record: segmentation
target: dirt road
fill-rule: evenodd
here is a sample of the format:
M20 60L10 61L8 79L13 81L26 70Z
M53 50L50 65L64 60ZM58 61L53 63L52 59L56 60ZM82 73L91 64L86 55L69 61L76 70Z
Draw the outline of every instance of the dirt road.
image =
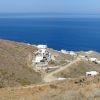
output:
M67 68L80 61L82 60L80 58L76 58L78 59L74 60L67 65L60 68L50 73L45 75L43 81L45 82L49 82L57 80L56 76L55 78L54 75L55 74L59 72L62 71Z

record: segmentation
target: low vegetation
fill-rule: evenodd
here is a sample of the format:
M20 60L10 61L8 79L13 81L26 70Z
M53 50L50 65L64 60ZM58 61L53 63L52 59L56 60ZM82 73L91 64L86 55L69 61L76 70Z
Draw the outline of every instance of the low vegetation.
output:
M87 71L95 70L96 71L100 71L99 65L97 64L95 64L91 62L83 61L81 61L73 65L68 68L65 68L67 69L55 74L56 77L60 77L69 78L74 78L82 76L85 76Z
M0 88L5 87L21 86L26 85L40 83L41 81L41 74L38 73L33 70L30 65L31 65L30 62L31 59L28 58L29 53L30 54L32 55L34 51L38 50L35 48L37 47L32 46L28 46L25 44L13 42L10 41L0 40Z
M24 87L12 88L1 89L0 92L0 100L100 100L100 76L98 76L94 78L88 78L82 77L74 79L61 81L57 82L48 83L35 86L35 85L28 86Z
M53 70L48 73L44 72L40 73L33 70L32 62L32 58L35 57L34 54L35 51L37 51L37 49L35 46L27 45L23 43L12 42L10 41L0 40L0 100L100 100L100 75L93 77L86 77L85 75L87 71L93 71L91 70L99 71L100 73L100 65L92 62L86 61L80 61L71 65L70 67L66 67L66 65L71 62L67 62L73 60L77 58L54 51L51 49L50 48L50 53L54 55L55 59L55 61L51 61L48 66L52 67L54 66L58 66L57 69ZM42 82L42 78L44 78L44 76L51 74L52 76L52 71L54 71L58 69L60 66L60 68L64 67L64 65L66 69L61 70L57 72L54 76L58 78L68 78L64 80L48 82L49 83Z

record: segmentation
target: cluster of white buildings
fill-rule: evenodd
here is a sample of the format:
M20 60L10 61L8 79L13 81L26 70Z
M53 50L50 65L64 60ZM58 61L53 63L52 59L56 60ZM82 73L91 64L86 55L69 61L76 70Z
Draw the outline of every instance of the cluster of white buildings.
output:
M93 62L97 64L100 64L100 60L99 60L96 58L90 57L83 55L78 55L76 52L72 51L67 51L62 49L60 52L60 53L72 55L70 56L77 56L82 59L84 60ZM88 54L88 55L93 53L93 51L89 51L85 53Z
M47 49L47 45L39 45L37 46L38 50L35 54L35 56L36 56L34 61L32 62L36 64L41 64L48 65L48 62L51 61L51 55L48 51Z
M67 51L62 49L60 52L64 54L68 54L72 56L78 56L76 55L78 54L73 51Z
M50 53L49 53L47 45L37 45L36 47L38 48L37 52L35 54L35 59L32 60L32 63L34 63L38 65L39 64L43 66L49 65L48 64L52 59L53 61L53 59ZM93 62L97 64L100 64L100 60L99 60L96 58L90 57L83 55L77 55L77 53L73 51L67 51L62 49L62 50L58 52L65 54L68 54L75 57L77 56L82 59L84 60ZM99 72L93 71L89 71L91 72L86 72L86 76L95 76L99 74ZM58 80L63 80L66 78L58 78ZM86 53L88 53L88 54L92 53L92 51ZM46 68L45 66L44 68Z
M100 60L96 59L98 58L91 57L80 55L79 56L80 58L87 61L94 62L96 64L100 64Z

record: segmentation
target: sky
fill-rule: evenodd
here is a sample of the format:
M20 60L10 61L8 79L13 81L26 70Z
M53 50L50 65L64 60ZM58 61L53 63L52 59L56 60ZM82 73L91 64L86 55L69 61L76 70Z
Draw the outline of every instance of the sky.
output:
M84 14L86 13L87 14L99 14L100 12L100 0L0 0L0 13L75 13L73 14L77 13Z

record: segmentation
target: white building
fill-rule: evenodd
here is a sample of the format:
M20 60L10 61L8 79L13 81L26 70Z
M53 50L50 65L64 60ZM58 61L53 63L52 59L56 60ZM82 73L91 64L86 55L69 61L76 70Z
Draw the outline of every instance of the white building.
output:
M86 76L93 76L93 77L98 75L100 73L96 71L89 71L91 72L86 72Z
M97 58L89 58L89 61L93 62L97 61Z
M50 60L51 62L51 55L48 51L47 49L47 45L39 45L37 46L38 50L36 53L35 61L33 61L37 64L43 63L47 65Z
M93 62L97 64L100 64L100 60L99 60L96 58L89 58L89 61Z
M99 60L95 61L99 64L100 64L100 61Z
M77 56L77 55L74 51L70 51L69 54L72 56Z
M37 48L42 49L46 49L47 47L47 45L38 45Z
M40 63L40 61L44 58L40 56L36 56L35 61L36 63Z
M64 54L69 54L67 51L62 49L60 52Z

